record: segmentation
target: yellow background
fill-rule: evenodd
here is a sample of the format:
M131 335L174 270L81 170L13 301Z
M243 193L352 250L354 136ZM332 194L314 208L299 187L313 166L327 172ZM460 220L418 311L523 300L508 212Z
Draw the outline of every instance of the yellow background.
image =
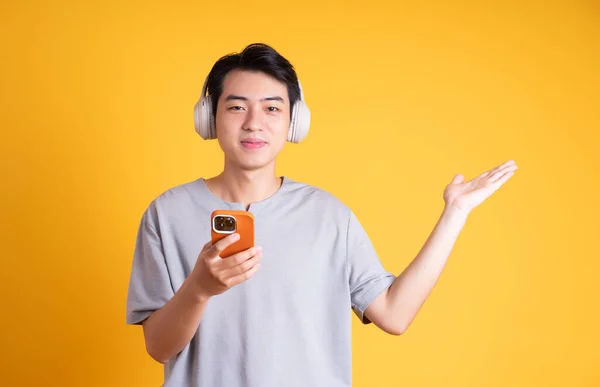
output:
M412 2L393 5L391 1L307 2L4 1L0 8L0 86L2 243L0 343L3 386L159 386L163 367L146 356L141 328L125 325L125 301L135 237L141 214L152 199L171 186L219 173L222 161L217 142L204 142L194 133L192 109L208 70L221 55L242 49L246 44L260 40L274 46L297 67L313 116L311 132L303 144L287 146L280 158L278 172L328 190L354 209L371 237L385 267L398 274L417 254L443 209L442 191L457 172L470 178L510 158L521 168L510 181L472 213L431 296L407 332L397 338L354 320L354 386L600 386L599 290L600 150L600 5L592 1L549 2Z

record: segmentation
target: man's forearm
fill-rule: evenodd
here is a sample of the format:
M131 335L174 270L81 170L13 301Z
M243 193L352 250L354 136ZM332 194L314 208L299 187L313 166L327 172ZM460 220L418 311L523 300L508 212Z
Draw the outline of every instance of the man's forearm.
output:
M387 291L386 300L388 315L401 332L405 331L413 320L429 295L440 276L458 236L465 224L468 215L461 211L446 207L430 235L422 248L415 258L409 265L398 277Z
M181 351L191 340L196 332L208 302L208 298L200 296L194 287L192 278L188 277L173 297L160 309L156 311L143 323L146 346L148 354L157 361L164 364Z

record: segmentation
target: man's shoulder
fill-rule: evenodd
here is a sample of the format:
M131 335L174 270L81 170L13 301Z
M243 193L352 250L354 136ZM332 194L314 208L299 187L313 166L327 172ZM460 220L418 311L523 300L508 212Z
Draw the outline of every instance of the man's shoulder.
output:
M169 188L163 191L157 196L155 200L160 201L167 202L177 200L186 197L198 195L201 191L199 189L202 178L198 178L191 181L186 182L178 184Z
M289 179L289 186L288 193L294 196L298 200L305 204L316 206L328 209L334 209L343 212L349 212L350 210L348 207L340 198L330 191L322 187L304 182Z
M181 207L189 204L189 201L198 196L201 192L198 187L200 179L197 179L182 183L172 186L161 191L152 198L148 204L146 211L156 211L159 209L172 209L175 207Z

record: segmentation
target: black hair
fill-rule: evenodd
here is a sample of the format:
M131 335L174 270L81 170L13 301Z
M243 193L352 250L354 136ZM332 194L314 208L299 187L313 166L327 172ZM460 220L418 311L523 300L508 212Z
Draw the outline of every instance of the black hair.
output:
M296 102L300 99L300 90L297 75L294 68L290 62L269 45L262 43L252 43L244 48L240 53L234 53L223 56L214 64L208 76L207 86L208 96L212 102L212 114L216 118L217 104L223 90L223 84L225 76L232 70L241 70L262 72L270 76L283 83L287 86L288 96L290 103L290 119L292 112L292 108Z

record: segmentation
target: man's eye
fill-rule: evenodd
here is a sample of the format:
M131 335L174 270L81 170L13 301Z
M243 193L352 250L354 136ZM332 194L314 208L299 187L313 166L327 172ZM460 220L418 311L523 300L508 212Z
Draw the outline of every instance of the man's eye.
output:
M279 108L272 106L267 108L270 112L274 112L279 111Z
M231 110L238 111L244 109L240 106L233 106L228 109Z

